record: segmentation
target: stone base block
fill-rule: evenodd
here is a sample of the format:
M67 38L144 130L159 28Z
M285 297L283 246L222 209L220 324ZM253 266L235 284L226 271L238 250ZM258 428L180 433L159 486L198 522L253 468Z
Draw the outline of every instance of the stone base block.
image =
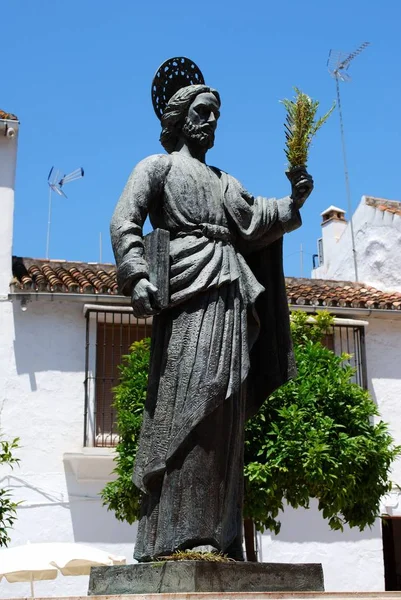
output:
M165 593L218 592L317 592L324 591L323 571L321 564L303 564L232 562L226 563L200 561L167 561L163 562L141 563L132 565L97 567L91 568L88 595L115 595Z

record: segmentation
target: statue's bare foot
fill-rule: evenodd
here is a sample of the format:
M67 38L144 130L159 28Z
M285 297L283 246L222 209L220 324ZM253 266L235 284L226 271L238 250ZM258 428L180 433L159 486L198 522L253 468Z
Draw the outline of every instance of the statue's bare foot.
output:
M201 545L190 548L192 549L190 550L194 552L205 553L219 553L219 550L214 547L211 545Z

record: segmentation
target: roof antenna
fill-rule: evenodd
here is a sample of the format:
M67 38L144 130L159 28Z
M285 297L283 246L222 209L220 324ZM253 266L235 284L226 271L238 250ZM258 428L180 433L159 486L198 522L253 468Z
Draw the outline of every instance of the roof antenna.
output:
M68 198L62 189L64 185L81 178L84 176L84 171L81 167L70 173L61 177L61 172L53 166L50 171L47 180L49 188L49 197L48 220L47 232L46 253L46 259L49 260L50 231L51 227L52 203L52 193L54 192L61 196Z
M350 217L350 225L352 249L355 275L355 281L358 282L358 276L357 259L355 245L355 240L352 216L352 205L349 181L349 176L347 163L342 109L340 97L340 92L339 81L347 82L351 79L347 71L352 60L362 52L371 42L363 42L354 52L347 54L340 51L330 50L327 65L329 72L334 78L336 82L337 104L339 113L342 148L347 199L348 206L348 210Z

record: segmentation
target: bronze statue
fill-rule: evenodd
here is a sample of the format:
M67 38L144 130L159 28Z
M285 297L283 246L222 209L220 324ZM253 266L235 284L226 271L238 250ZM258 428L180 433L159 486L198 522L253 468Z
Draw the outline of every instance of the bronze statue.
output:
M301 225L299 209L313 189L313 180L304 170L292 185L291 196L278 200L251 196L234 177L205 163L206 152L213 146L221 105L219 93L204 84L202 75L194 63L180 57L166 62L157 72L152 89L154 105L162 124L161 142L167 153L147 157L135 167L116 207L111 225L112 242L117 264L120 291L131 297L134 314L138 317L153 315L151 359L147 398L133 481L144 492L134 558L146 561L184 549L207 547L242 561L243 450L245 420L254 413L271 392L289 379L295 371L289 328L289 319L282 264L282 236ZM144 256L142 227L148 215L153 227L167 230L170 235L170 295L168 308L158 311L155 287L148 280L148 266Z

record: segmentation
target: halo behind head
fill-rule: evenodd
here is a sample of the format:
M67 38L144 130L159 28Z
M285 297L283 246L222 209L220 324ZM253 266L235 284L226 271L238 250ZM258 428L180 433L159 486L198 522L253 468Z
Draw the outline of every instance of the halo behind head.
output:
M167 104L171 97L181 88L191 85L204 84L204 78L201 71L194 62L185 57L177 57L166 60L157 70L153 79L151 92L153 106L157 117L161 119Z

